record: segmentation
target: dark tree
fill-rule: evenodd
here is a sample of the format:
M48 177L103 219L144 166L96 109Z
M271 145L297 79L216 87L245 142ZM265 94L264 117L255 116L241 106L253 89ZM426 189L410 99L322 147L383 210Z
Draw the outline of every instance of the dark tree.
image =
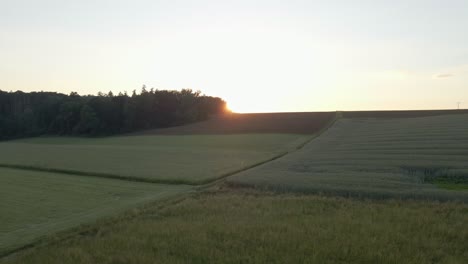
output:
M25 93L20 91L14 92L5 92L0 90L0 139L6 139L47 134L66 135L108 135L152 128L159 128L199 121L206 119L211 115L216 115L224 113L227 104L222 99L203 95L199 91L195 92L189 89L184 89L180 91L156 90L152 89L148 90L144 85L139 95L134 90L130 97L127 93L115 95L111 92L106 94L99 92L97 96L81 96L74 91L70 95L48 92L37 92Z

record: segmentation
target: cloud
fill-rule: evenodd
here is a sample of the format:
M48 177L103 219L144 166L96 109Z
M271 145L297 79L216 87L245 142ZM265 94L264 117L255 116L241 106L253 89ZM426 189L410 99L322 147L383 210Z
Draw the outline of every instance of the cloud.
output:
M449 73L445 73L441 74L437 74L433 76L436 79L444 79L453 77L456 75Z

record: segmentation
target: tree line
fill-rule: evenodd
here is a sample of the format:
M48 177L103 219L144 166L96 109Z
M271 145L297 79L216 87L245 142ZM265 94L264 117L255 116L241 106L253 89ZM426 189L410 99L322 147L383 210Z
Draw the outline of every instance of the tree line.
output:
M27 93L19 91L13 92L0 91L0 139L7 139L48 134L59 135L76 135L97 136L131 132L140 130L173 126L204 120L213 115L222 114L226 109L226 102L220 98L203 95L198 91L194 91L190 89L184 89L180 91L147 89L144 85L140 93L134 92L130 95L123 93L115 95L111 92L104 94L100 92L97 96L92 95L80 96L76 91L68 95L52 92L35 92Z

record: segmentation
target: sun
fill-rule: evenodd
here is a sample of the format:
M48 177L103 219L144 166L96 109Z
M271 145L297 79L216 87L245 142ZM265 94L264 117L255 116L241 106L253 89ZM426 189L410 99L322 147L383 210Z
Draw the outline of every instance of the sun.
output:
M227 102L225 106L225 110L227 113L231 113L234 112L228 103Z
M238 97L233 97L227 100L226 109L228 112L237 113L257 113L274 112L274 100L264 100L261 102L258 100L259 96L252 96L252 98L240 96L236 96Z

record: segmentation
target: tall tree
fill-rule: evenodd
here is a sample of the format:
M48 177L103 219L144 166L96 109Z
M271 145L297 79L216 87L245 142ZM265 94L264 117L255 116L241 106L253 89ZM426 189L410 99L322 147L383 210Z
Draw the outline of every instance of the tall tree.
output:
M77 135L107 135L144 129L165 127L203 120L211 115L222 114L225 110L226 103L220 98L201 95L201 92L184 89L180 91L156 90L152 89L148 91L144 85L139 95L134 90L131 96L120 93L116 96L111 92L106 94L99 92L97 96L81 96L74 91L68 95L48 92L39 92L25 93L20 91L14 92L5 92L0 90L0 139L5 139L46 134Z

